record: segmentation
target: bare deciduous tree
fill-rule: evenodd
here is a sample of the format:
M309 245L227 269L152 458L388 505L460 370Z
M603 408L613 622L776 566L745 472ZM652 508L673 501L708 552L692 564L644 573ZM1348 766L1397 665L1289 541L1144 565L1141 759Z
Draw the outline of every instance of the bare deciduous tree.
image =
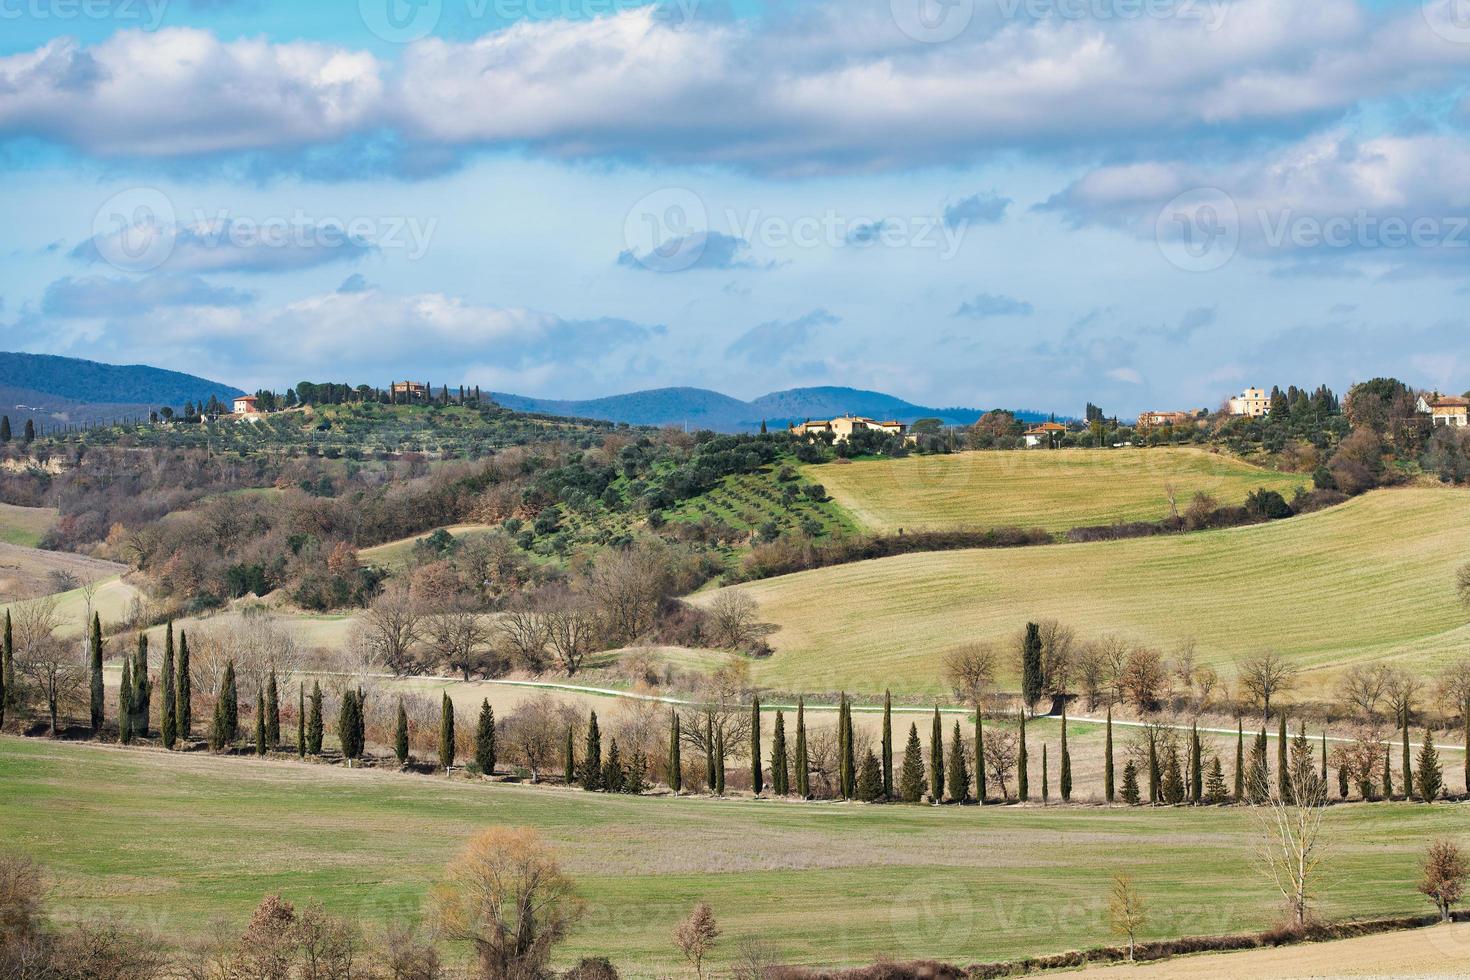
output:
M1016 769L1019 739L1018 731L1008 728L999 728L985 732L983 751L984 760L994 782L1000 786L1003 799L1009 799L1006 779Z
M478 612L465 608L436 613L428 618L426 632L430 643L442 663L459 672L464 680L468 681L472 673L484 669L487 660L482 649L490 633Z
M597 607L607 641L614 646L622 646L632 642L653 627L660 607L672 585L672 576L664 549L651 545L641 545L623 549L607 549L600 554L587 576L586 587Z
M1379 717L1379 707L1383 700L1391 668L1384 664L1359 664L1351 667L1343 673L1339 686L1339 697L1364 722L1370 721Z
M545 640L560 667L571 677L580 669L585 658L596 646L598 622L595 610L585 598L575 593L562 593L548 602L542 616Z
M674 943L687 960L695 967L698 980L702 980L702 963L721 935L710 905L700 901L674 931Z
M975 642L955 647L945 654L943 662L944 677L955 697L978 711L982 711L986 697L993 685L996 671L997 655L995 648L989 644Z
M504 722L504 735L509 757L531 772L533 781L539 781L542 773L554 770L562 760L566 736L569 727L575 732L580 730L581 712L574 707L548 694L544 694L522 703Z
M1434 902L1443 922L1451 921L1451 907L1463 898L1465 882L1470 875L1470 867L1457 844L1447 840L1437 840L1428 848L1422 868L1422 875L1418 890Z
M61 710L80 703L82 686L87 674L80 650L49 635L30 641L23 649L18 648L15 654L17 670L41 693L49 715L50 733L53 738L58 734L58 718Z
M1128 653L1120 680L1121 688L1141 710L1149 711L1157 709L1166 678L1166 673L1163 658L1157 650L1146 647L1136 647Z
M1128 946L1128 960L1133 962L1137 934L1147 922L1147 908L1135 885L1131 875L1120 872L1114 874L1110 891L1109 914L1110 927L1114 935L1126 938Z
M1247 659L1240 664L1238 673L1243 691L1252 698L1252 703L1261 707L1265 718L1270 718L1271 700L1293 687L1299 669L1286 661L1279 653L1268 651Z
M368 642L376 648L380 660L389 671L399 676L415 672L417 665L411 651L420 638L421 616L417 603L408 587L401 583L392 583L369 606L361 620Z
M495 630L513 663L533 673L539 673L545 669L548 638L547 624L543 615L528 602L518 601L496 619Z
M1285 776L1286 795L1265 793L1265 798L1250 805L1261 833L1255 859L1258 869L1281 893L1294 928L1301 930L1309 924L1319 888L1324 850L1323 822L1328 796L1327 783L1320 777L1310 745L1293 745Z
M1042 666L1048 694L1066 697L1071 691L1078 645L1075 630L1055 620L1047 620L1038 624L1042 645Z
M759 636L758 623L759 608L755 599L745 592L738 590L725 590L716 595L707 609L715 643L724 648L738 650L743 649Z

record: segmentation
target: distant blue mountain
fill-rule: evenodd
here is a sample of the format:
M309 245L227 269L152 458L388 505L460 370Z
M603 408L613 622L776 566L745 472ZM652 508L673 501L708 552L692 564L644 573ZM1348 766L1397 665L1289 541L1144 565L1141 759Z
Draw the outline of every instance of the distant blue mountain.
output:
M669 425L726 432L756 431L764 420L770 429L806 420L852 414L911 423L920 418L937 418L952 425L972 425L984 412L973 408L936 408L917 405L887 394L846 387L826 386L794 389L771 393L747 402L707 389L688 387L654 389L588 400L543 399L498 392L492 394L497 403L513 410L589 418L640 425L664 426ZM1017 416L1029 422L1050 418L1046 412L1018 411Z
M224 401L244 393L232 386L186 374L143 365L117 365L61 356L0 352L0 387L47 395L76 404L181 406L187 401L207 401L212 394Z

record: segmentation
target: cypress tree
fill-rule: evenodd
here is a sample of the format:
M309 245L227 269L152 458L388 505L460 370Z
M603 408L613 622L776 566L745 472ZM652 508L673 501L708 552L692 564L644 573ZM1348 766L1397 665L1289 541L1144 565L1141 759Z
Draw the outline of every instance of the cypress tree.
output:
M893 794L893 748L891 724L891 693L885 689L884 710L881 737L881 765L883 798L891 798Z
M1424 802L1433 802L1440 797L1443 787L1443 774L1432 738L1432 732L1426 727L1424 734L1424 741L1419 754L1416 776L1420 799Z
M133 690L132 703L134 717L133 726L135 735L147 738L149 731L151 700L151 683L148 670L148 642L146 633L140 632L132 675Z
M124 745L130 744L132 740L132 724L133 714L131 702L132 692L130 657L123 655L122 660L121 677L118 696L119 742Z
M570 723L567 728L563 755L564 769L564 779L565 785L570 786L576 782L577 768L574 747L574 734L573 727Z
M11 422L7 414L6 416L0 416L0 444L8 443L12 437L12 433Z
M787 754L783 712L778 709L776 714L773 737L771 759L772 793L778 797L789 795L789 768Z
M442 695L441 710L441 721L439 751L440 765L448 774L452 769L456 754L455 733L455 717L453 703L446 690Z
M227 662L219 697L223 704L223 715L225 726L225 743L230 746L238 737L238 692L233 659Z
M161 708L160 731L163 746L167 749L173 749L177 739L177 718L175 704L174 651L173 628L171 620L167 627L164 656L159 681L162 697Z
M1245 798L1245 775L1243 737L1243 722L1238 717L1238 735L1236 753L1234 779L1234 791L1233 796L1236 802L1242 802Z
M90 724L94 737L99 735L105 721L105 691L103 669L103 656L100 619L95 613L91 624L89 652L90 688ZM0 721L3 721L3 712L4 690L3 677L0 677Z
M1161 793L1161 777L1160 762L1157 750L1157 733L1150 731L1148 739L1148 765L1149 787L1149 801L1152 806L1160 803Z
M936 804L944 803L945 781L944 754L942 738L942 724L938 708L936 705L933 716L930 743L930 802Z
M360 757L364 748L362 740L362 703L358 693L350 689L344 692L338 720L338 735L343 755L350 766Z
M810 799L809 763L806 730L804 719L804 699L799 699L797 721L797 727L795 757L795 778L797 795L803 799ZM891 765L886 772L891 780Z
M1227 792L1222 765L1218 753L1212 757L1212 761L1205 789L1206 798L1210 804L1218 804L1226 798Z
M761 747L761 735L760 726L761 722L759 697L752 697L750 747L752 778L752 790L755 796L760 796L764 788L763 777L763 765Z
M323 696L318 682L314 681L313 693L310 700L309 714L306 731L306 744L308 754L315 756L321 755L324 736L323 703Z
M1038 623L1027 623L1022 654L1023 679L1022 677L1023 698L1028 708L1033 710L1042 693L1044 686L1042 655L1042 643Z
M723 797L725 791L726 767L726 750L723 729L716 732L716 794Z
M211 750L217 752L225 751L230 747L231 741L227 723L227 711L224 699L222 695L216 698L211 725L208 737L208 743Z
M602 780L604 791L610 793L622 793L624 786L624 772L621 761L620 752L616 738L611 739L609 751L603 767Z
M589 713L589 719L584 740L584 748L580 772L581 782L584 790L595 791L601 788L601 774L602 766L600 733L595 710Z
M1041 798L1044 806L1049 802L1049 774L1048 747L1047 743L1043 742L1042 768L1041 771Z
M298 757L304 759L306 755L306 706L304 690L304 683L298 683L298 720L296 744Z
M1107 802L1111 804L1115 801L1114 756L1113 743L1113 735L1111 711L1111 703L1107 709L1105 736L1105 765L1104 769L1105 795Z
M494 712L487 699L483 699L477 725L475 743L475 759L477 767L482 775L489 777L494 776L497 760L497 749Z
M1401 744L1402 748L1401 777L1405 799L1412 797L1416 783L1411 764L1409 733L1409 707L1406 700L1401 716Z
M846 742L847 728L846 721L848 706L845 692L841 692L839 699L837 725L837 748L838 752L837 765L837 788L839 796L845 799L849 798L848 787L848 747Z
M682 788L682 772L680 718L676 710L671 710L669 759L668 768L668 784L676 796Z
M1189 796L1191 801L1197 804L1202 802L1203 792L1203 776L1202 747L1199 735L1197 722L1192 724L1191 741L1191 768Z
M264 693L258 686L257 691L257 702L255 706L255 726L254 747L257 755L263 756L267 753L266 734Z
M273 669L268 676L265 698L265 733L268 746L272 749L278 748L280 741L280 716L278 690L276 673Z
M23 435L23 442L28 445L35 441L36 435L36 431L33 419L27 419L24 426Z
M974 761L976 784L976 798L978 803L983 805L986 801L987 793L984 752L982 712L977 708L975 726Z
M712 711L707 711L704 738L705 759L706 767L706 788L709 793L714 793L716 783L713 715Z
M946 781L949 797L952 802L964 804L969 798L969 775L959 721L955 721L953 728L951 746L948 758L948 770Z
M911 723L911 728L905 751L903 764L900 772L899 791L900 798L909 803L918 803L922 797L924 777L921 747L915 723Z
M1340 798L1346 800L1350 792L1348 772L1346 766L1339 766L1338 771L1338 785Z
M1246 799L1254 803L1260 803L1270 799L1269 765L1267 759L1267 741L1264 728L1262 728L1255 737L1246 781Z
M1072 793L1072 778L1071 765L1067 739L1066 716L1064 707L1061 718L1062 731L1061 738L1060 774L1059 788L1061 797L1064 802L1070 802Z
M1288 762L1286 716L1286 712L1281 710L1278 717L1277 760L1277 781L1278 793L1281 800L1289 802L1291 798Z
M1181 771L1181 766L1177 748L1171 744L1167 750L1163 791L1164 801L1171 805L1177 805L1185 801L1186 795L1186 790Z
M856 784L858 772L855 743L853 716L851 701L848 699L842 721L843 731L843 743L845 747L845 768L847 781L845 787L845 798L852 799L856 797Z
M1391 769L1391 749L1385 749L1384 760L1384 764L1382 774L1382 792L1384 800L1391 800L1393 795L1393 783Z
M883 798L882 770L879 761L873 751L869 749L866 754L859 773L855 787L857 799L870 803L876 802Z
M1464 766L1464 780L1467 794L1470 794L1470 699L1462 707Z
M1320 778L1324 789L1328 784L1328 760L1327 737L1324 728L1320 734Z
M1018 797L1022 802L1029 801L1030 796L1029 787L1029 769L1025 730L1025 714L1024 710L1019 713L1019 738L1017 762Z
M1135 806L1140 804L1141 798L1138 780L1138 770L1134 761L1130 758L1125 764L1123 771L1123 777L1121 791L1122 798L1126 805Z
M176 670L176 684L175 701L178 729L180 736L186 739L192 735L192 689L190 655L186 632L181 631Z
M11 613L7 608L5 615L5 622L2 641L0 641L0 692L3 692L4 708L17 702L14 669L14 649Z

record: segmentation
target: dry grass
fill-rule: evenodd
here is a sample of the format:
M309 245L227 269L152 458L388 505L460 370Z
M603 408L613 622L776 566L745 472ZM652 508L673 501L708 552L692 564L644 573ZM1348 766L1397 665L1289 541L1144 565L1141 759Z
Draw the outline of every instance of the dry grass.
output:
M433 531L360 550L359 557L364 564L372 564L392 570L401 568L407 563L415 544L428 538ZM494 525L474 524L449 525L446 529L455 538L487 532L494 529Z
M777 654L755 665L755 679L776 689L791 690L939 693L942 655L952 645L967 640L1010 641L1028 620L1055 618L1073 625L1087 638L1111 634L1169 649L1193 638L1200 661L1231 675L1238 659L1270 647L1307 670L1323 674L1355 661L1392 657L1422 672L1442 666L1470 641L1467 614L1456 598L1453 574L1470 549L1470 491L1433 488L1378 491L1335 508L1273 524L1158 538L1000 550L916 554L823 569L740 586L760 603L762 618L781 626L772 638ZM1017 660L1006 652L1002 682L1014 686Z
M58 513L55 508L43 508L23 507L0 503L0 543L34 548L39 545L41 538L56 520Z
M1269 487L1290 498L1296 487L1307 483L1307 477L1260 469L1231 457L1190 448L1160 448L1144 450L988 451L805 467L806 477L825 486L829 493L862 523L878 531L1015 526L1053 531L1122 521L1157 520L1168 514L1167 484L1174 485L1181 510L1195 491L1206 491L1223 503L1241 503L1251 490Z
M60 595L63 604L68 604L69 597L80 594L78 590L56 593L54 574L65 574L79 583L92 582L100 583L115 579L126 570L126 566L70 553L47 551L0 543L0 600L11 601L55 593Z

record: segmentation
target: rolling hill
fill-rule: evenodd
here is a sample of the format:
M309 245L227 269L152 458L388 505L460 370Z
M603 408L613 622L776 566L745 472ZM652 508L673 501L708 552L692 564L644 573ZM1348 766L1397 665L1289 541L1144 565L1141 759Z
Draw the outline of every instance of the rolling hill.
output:
M0 351L0 415L8 415L16 428L29 418L42 430L60 426L94 424L147 416L149 411L165 405L180 407L187 401L206 401L212 394L223 401L243 393L240 389L216 381L144 365L116 365L68 357Z
M736 587L758 600L762 618L781 627L770 639L777 653L754 667L756 683L786 691L942 693L941 662L946 650L967 639L1009 644L1028 620L1057 619L1074 627L1083 640L1112 635L1168 652L1193 639L1198 661L1232 677L1238 659L1273 649L1307 672L1306 688L1328 682L1339 667L1385 657L1426 675L1444 666L1470 640L1470 625L1454 591L1455 572L1470 547L1470 492L1436 487L1377 491L1327 510L1269 524L1155 538L1009 549L913 554L799 573ZM1015 657L1007 655L999 682L1004 689L1017 690Z
M540 399L500 392L492 393L497 402L513 410L582 417L640 425L671 425L731 432L756 431L763 420L773 427L814 418L831 417L847 413L911 422L919 418L934 417L951 424L972 424L984 412L975 408L927 408L890 395L855 388L826 386L794 389L767 394L748 402L707 389L684 387L655 389L589 400ZM1046 413L1026 411L1016 413L1026 421L1049 418Z

